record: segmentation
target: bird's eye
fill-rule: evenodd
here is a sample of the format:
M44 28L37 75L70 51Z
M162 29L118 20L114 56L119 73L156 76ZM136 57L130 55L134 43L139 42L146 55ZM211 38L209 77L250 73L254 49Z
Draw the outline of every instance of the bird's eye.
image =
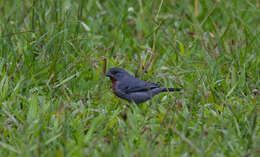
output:
M112 74L116 74L118 72L116 71L112 71Z

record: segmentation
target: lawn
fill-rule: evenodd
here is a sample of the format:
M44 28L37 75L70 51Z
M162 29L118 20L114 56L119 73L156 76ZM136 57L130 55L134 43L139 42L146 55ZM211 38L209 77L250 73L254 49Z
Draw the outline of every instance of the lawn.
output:
M121 0L0 0L0 7L0 153L2 157L23 156L95 156L154 157L179 156L186 157L193 156L197 157L210 156L218 157L236 156L252 157L260 155L260 0ZM183 88L182 92L163 93L142 104L136 105L114 96L111 90L111 81L103 74L111 67L120 67L141 79L159 84L164 87L174 87Z

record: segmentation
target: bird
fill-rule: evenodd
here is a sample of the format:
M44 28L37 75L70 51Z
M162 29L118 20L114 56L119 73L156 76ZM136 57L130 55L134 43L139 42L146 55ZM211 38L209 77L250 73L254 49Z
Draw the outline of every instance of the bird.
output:
M181 88L163 88L158 85L154 83L144 81L137 78L136 78L123 69L115 67L110 69L106 72L106 76L109 77L112 83L112 90L114 94L120 98L127 100L129 102L134 102L135 104L139 104L144 102L150 99L156 95L162 92L167 92L180 91L183 89Z

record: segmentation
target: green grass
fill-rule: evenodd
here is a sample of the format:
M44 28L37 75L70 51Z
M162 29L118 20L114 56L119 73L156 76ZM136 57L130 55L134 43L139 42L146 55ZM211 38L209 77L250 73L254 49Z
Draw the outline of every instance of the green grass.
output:
M184 0L180 1L162 0L147 1L141 0L88 0L47 0L43 1L31 0L2 0L0 4L0 141L0 156L139 156L163 156L213 156L217 157L228 156L260 156L260 150L260 0L198 0L197 10L194 0ZM110 80L104 76L104 67L121 67L133 74L139 69L137 73L139 78L169 87L184 87L183 92L161 94L144 104L126 106L127 102L119 99L112 94Z

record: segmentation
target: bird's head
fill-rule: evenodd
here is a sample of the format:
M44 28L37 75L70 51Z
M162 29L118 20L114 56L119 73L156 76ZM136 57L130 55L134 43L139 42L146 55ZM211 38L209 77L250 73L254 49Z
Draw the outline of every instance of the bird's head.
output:
M119 80L126 76L131 75L124 70L119 68L112 68L110 69L109 70L106 74L107 77L110 77L111 80Z

